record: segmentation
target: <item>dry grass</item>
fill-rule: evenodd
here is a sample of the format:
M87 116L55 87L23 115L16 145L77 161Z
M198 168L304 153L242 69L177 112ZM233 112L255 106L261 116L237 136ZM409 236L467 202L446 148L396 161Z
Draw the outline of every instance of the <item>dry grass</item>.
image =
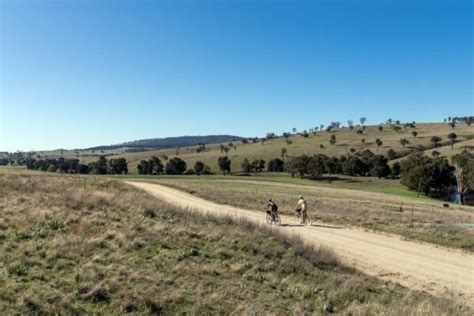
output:
M378 131L378 125L368 126L362 135L356 134L356 129L352 130L345 128L334 131L338 142L333 147L329 142L331 133L319 132L306 138L299 136L290 137L293 143L288 146L283 138L271 140L263 145L259 143L246 145L237 142L237 150L233 149L227 154L232 161L231 167L233 172L241 172L241 164L245 158L251 159L263 159L267 161L274 158L280 157L282 148L287 148L289 156L295 155L323 153L329 156L338 156L348 154L351 148L358 150L369 149L376 153L385 154L390 148L400 152L405 151L420 145L424 146L428 149L432 147L430 139L433 135L440 136L443 144L448 142L447 134L454 132L458 135L458 142L453 150L448 146L438 149L443 155L449 157L463 150L465 146L472 148L473 144L472 139L474 135L474 127L460 124L453 130L449 125L442 123L419 123L415 129L419 135L415 138L410 134L414 129L408 128L395 133L390 127L385 125L382 132ZM209 165L214 172L219 172L217 160L222 154L219 148L220 144L208 145L209 152L196 153L196 147L180 148L179 157L185 160L190 168L195 162L199 160ZM154 155L159 156L165 154L171 158L176 155L176 149L169 149L135 153L122 153L118 156L125 157L129 162L129 173L137 173L136 167L140 160L147 159ZM398 142L402 138L406 138L410 142L405 148ZM381 139L383 144L379 149L376 143L377 138ZM362 138L366 140L365 144L360 143ZM88 158L88 161L97 159ZM431 154L430 149L426 153ZM320 148L321 144L325 148Z
M426 199L418 200L408 197L379 193L280 183L262 182L247 180L234 180L230 181L198 179L193 180L176 178L156 180L160 183L171 186L219 203L260 210L264 207L267 199L271 197L278 203L280 211L287 214L293 214L298 194L303 194L308 202L312 216L327 222L351 225L402 235L407 238L434 243L445 246L459 248L474 252L474 209L451 204L449 208L443 208L442 203Z
M331 251L306 247L301 241L246 222L237 223L228 218L220 219L193 214L175 209L141 192L115 181L102 178L50 176L42 174L0 174L0 314L112 314L127 313L150 314L227 314L233 312L240 314L266 313L283 314L337 312L347 314L469 314L469 310L448 299L438 299L419 292L411 292L397 285L376 280L339 265Z

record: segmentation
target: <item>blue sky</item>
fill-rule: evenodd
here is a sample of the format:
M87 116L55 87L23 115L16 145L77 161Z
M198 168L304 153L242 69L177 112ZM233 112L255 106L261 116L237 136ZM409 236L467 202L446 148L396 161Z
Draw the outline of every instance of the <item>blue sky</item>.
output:
M473 5L471 0L377 1L340 0L330 1L80 1L20 1L2 0L0 4L1 15L0 70L0 151L78 148L147 138L185 135L230 134L245 136L261 136L270 131L280 133L295 128L304 129L334 121L345 122L365 115L371 125L389 118L412 121L439 121L448 116L473 115Z

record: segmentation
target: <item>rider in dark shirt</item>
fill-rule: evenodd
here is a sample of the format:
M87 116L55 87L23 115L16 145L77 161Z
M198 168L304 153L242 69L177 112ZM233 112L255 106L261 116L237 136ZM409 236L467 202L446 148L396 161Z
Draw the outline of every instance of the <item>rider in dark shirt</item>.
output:
M267 206L267 213L271 214L273 219L275 219L275 215L276 215L278 211L278 207L276 203L271 199L269 199Z

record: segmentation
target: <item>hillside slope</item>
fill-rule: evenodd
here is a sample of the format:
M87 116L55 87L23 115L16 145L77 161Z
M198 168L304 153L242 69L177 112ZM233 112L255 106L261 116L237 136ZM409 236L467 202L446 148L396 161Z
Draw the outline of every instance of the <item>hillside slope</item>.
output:
M293 143L288 144L284 138L278 138L269 140L264 143L253 143L244 145L240 142L234 142L235 146L227 154L232 161L231 167L233 172L241 171L241 164L244 159L263 159L267 161L271 159L281 157L282 148L286 148L287 156L322 153L331 156L339 156L349 153L351 149L360 150L369 149L375 153L386 154L389 149L393 149L398 152L407 152L415 149L432 151L431 136L438 136L442 138L438 151L442 154L449 157L454 154L459 152L466 148L473 149L474 127L460 124L453 129L449 125L441 123L418 123L415 128L405 128L399 131L395 131L389 126L383 124L383 131L379 131L378 126L368 126L361 134L357 134L357 127L352 130L348 128L343 128L328 132L309 133L309 137L305 138L295 134L288 139ZM217 162L218 157L225 155L220 149L220 144L208 145L206 152L196 153L197 147L181 148L178 156L187 162L189 168L197 161L202 161L210 166L216 173L218 169ZM137 173L136 167L140 160L163 155L170 157L176 156L176 151L172 149L135 153L125 153L120 155L130 161L129 169L131 173ZM452 151L448 143L448 134L453 132L457 134L457 141ZM330 145L330 135L336 135L336 145ZM404 148L400 143L401 138L405 138L410 142ZM376 143L376 139L380 139L384 144L379 147ZM413 130L417 132L416 138L412 134ZM361 143L363 138L365 142Z
M118 182L96 177L76 177L47 174L10 174L3 174L0 190L0 206L3 211L0 220L0 314L153 314L322 314L332 312L344 314L382 314L391 315L412 314L471 314L469 308L449 299L432 297L425 293L409 290L393 283L380 281L339 265L330 251L313 249L302 244L298 239L284 237L269 230L242 223L189 214Z

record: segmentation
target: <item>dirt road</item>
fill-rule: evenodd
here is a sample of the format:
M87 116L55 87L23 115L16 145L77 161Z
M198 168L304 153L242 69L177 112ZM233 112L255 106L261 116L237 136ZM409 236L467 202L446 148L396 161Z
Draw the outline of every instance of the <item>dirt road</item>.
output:
M290 234L299 234L306 242L319 246L323 245L333 249L345 264L355 267L365 273L386 280L394 281L413 289L426 291L436 295L454 294L470 305L474 307L474 255L455 250L403 240L397 236L367 232L361 229L337 227L320 223L309 226L299 226L293 218L286 216L282 216L282 226L274 228L283 230ZM144 190L160 199L177 206L205 213L220 215L228 215L238 218L245 218L260 224L265 224L264 211L247 210L225 205L220 205L172 188L156 184L126 181L131 185Z

